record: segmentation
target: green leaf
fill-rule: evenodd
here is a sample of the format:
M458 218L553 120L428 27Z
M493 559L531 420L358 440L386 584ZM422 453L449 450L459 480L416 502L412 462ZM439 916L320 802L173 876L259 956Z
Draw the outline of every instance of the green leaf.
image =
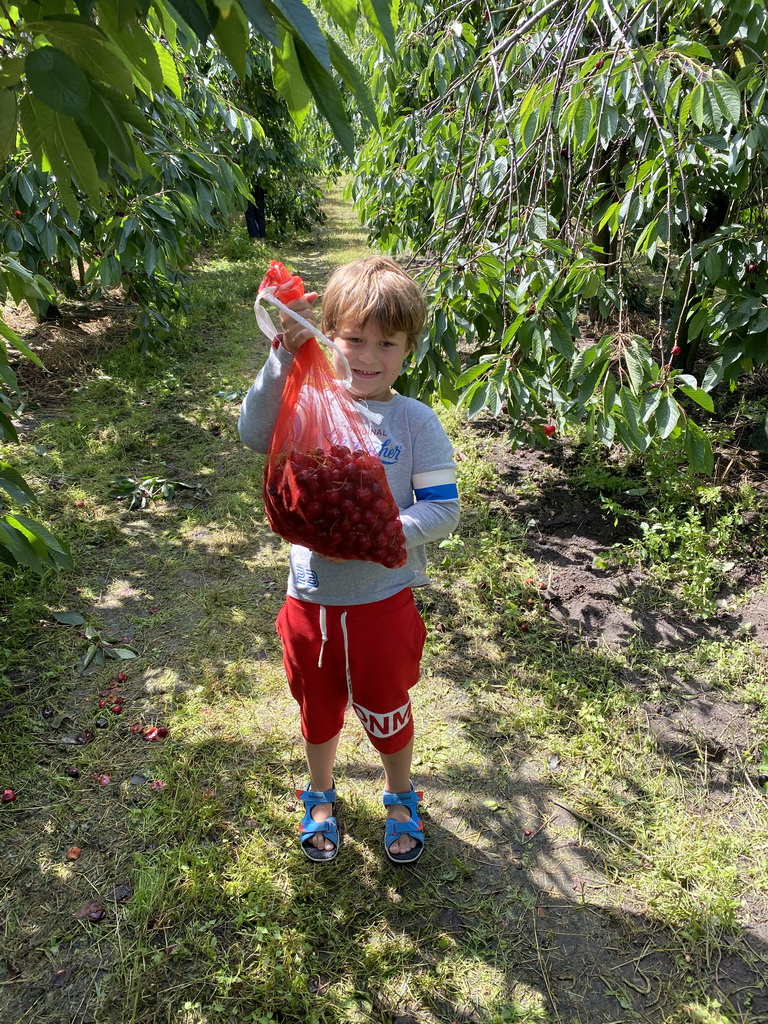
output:
M74 564L68 546L59 540L42 524L25 516L16 514L7 518L8 522L21 529L38 550L43 550L53 563L63 568L73 568Z
M61 624L72 625L80 625L86 622L85 618L81 614L68 611L56 611L51 613L51 617Z
M643 423L647 423L655 412L658 407L662 397L662 393L660 389L655 389L646 392L643 396L640 408L640 416Z
M217 9L213 3L204 5L205 9L195 0L166 0L166 4L177 17L183 20L204 44L213 30L213 20L211 16Z
M133 126L142 134L151 135L152 131L152 126L135 104L123 95L115 90L108 90L104 87L99 87L99 91L106 101L108 101L116 116L126 124ZM162 76L161 85L157 88L162 88Z
M4 337L10 344L40 368L44 368L42 361L33 350L29 348L16 332L11 329L1 318L0 320L0 336Z
M159 41L155 41L154 46L155 52L161 69L163 84L177 99L181 99L182 95L181 85L177 69L176 63L172 55L164 45Z
M468 385L478 377L489 370L489 364L478 364L467 369L456 379L455 386L460 389Z
M323 8L330 17L345 33L350 40L354 40L358 17L357 5L355 0L323 0Z
M74 121L57 113L54 117L54 135L50 143L46 143L46 150L53 166L55 166L52 147L56 146L61 157L69 170L71 176L76 179L81 189L87 196L91 203L98 204L100 189L99 177L93 156L80 130Z
M113 85L127 94L132 94L133 90L132 73L125 59L112 49L105 35L98 29L81 21L71 21L54 18L47 18L30 26L44 35L52 45L69 56L82 69L88 72L98 81Z
M100 24L109 37L111 44L116 51L123 55L132 68L132 75L144 91L150 94L163 88L163 75L153 41L139 25L131 22L126 25L121 25L115 11L107 5L100 7Z
M610 414L599 413L597 417L596 426L597 435L602 444L608 447L613 443L616 428L616 424L614 419Z
M647 346L640 343L636 338L623 348L624 361L628 372L632 389L635 394L639 394L645 377L646 370L650 370L651 358Z
M122 660L128 660L138 658L138 652L131 648L127 647L114 647L106 649L105 653L110 657Z
M699 82L694 88L691 93L690 110L692 119L699 129L703 128L705 121L704 98L704 88L703 83Z
M131 167L135 166L133 141L125 128L124 122L110 102L108 94L102 94L100 90L93 89L91 94L90 111L91 124L106 147L110 155L126 166Z
M389 0L361 0L360 5L370 28L379 43L391 54L395 53L396 45L395 31L390 14L390 5Z
M680 390L701 407L711 413L714 413L714 402L710 395L704 390L684 385L678 385Z
M281 45L277 27L267 5L261 0L242 0L243 8L251 24L257 33L278 49Z
M654 417L654 422L659 435L663 439L667 438L672 432L677 424L680 414L680 410L678 405L674 399L668 394L664 394L660 401Z
M317 62L329 73L331 65L328 48L325 37L312 12L299 0L272 0L273 4L285 17L285 26L293 35L297 43L297 51L300 45L311 52Z
M0 547L4 547L18 565L26 567L41 575L44 570L44 564L22 531L14 528L10 521L11 517L0 519Z
M740 123L742 115L741 95L738 87L732 79L723 70L717 69L713 72L712 92L717 105L724 116L734 127Z
M302 76L296 52L296 48L293 36L286 32L283 37L283 44L274 62L273 79L277 92L285 100L296 123L300 127L310 109L311 94Z
M761 334L768 331L768 307L762 305L758 310L755 316L749 321L749 334Z
M17 123L17 103L15 93L9 89L3 89L0 93L0 161L4 161L16 149Z
M692 468L694 472L705 475L711 475L714 467L714 457L711 443L707 435L696 423L688 419L684 440L684 447Z
M606 148L616 135L619 123L619 114L617 108L611 104L606 102L600 113L600 121L599 134L601 145Z
M12 467L6 463L0 461L0 488L6 491L15 502L22 506L37 503L34 493L21 475Z
M583 95L578 97L574 105L573 120L574 137L579 145L585 145L590 136L593 123L594 107L592 99Z
M642 425L638 401L628 388L622 388L620 395L622 410L624 414L626 426L633 447L642 452L647 450L651 440L649 432Z
M350 60L339 45L333 38L329 37L328 42L332 63L342 79L354 94L360 106L362 113L374 128L378 127L378 114L367 84L359 72L356 65Z
M82 660L80 671L83 671L88 668L101 648L94 644L90 644Z
M355 144L354 133L348 119L341 95L333 78L315 58L313 53L298 39L296 46L297 58L302 75L310 90L320 113L325 117L339 142L349 156L353 159L355 152Z
M468 408L468 415L469 419L473 419L483 411L487 404L487 400L489 385L488 381L478 382L466 393L469 397Z
M18 85L21 81L24 73L25 57L4 58L0 70L0 88L5 89Z
M246 56L248 48L248 25L238 5L232 4L228 9L226 13L222 10L214 29L214 36L239 77L244 80L247 76Z
M28 85L34 94L40 101L59 113L74 118L80 118L86 116L90 89L84 73L66 53L52 46L45 46L29 52L25 64Z

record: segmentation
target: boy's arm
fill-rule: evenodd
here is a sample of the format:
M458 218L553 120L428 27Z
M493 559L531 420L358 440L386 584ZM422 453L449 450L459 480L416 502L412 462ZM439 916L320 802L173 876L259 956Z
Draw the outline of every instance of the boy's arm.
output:
M242 402L238 426L239 435L245 445L260 453L266 453L277 416L286 380L290 371L294 357L281 343L276 344L272 346L267 360Z
M429 417L415 439L414 444L412 483L416 502L400 512L407 546L421 545L444 538L454 530L458 524L460 515L459 502L452 446L437 417Z
M279 315L283 333L276 335L266 362L242 403L238 426L240 437L245 445L260 453L267 453L286 381L295 355L303 344L312 336L312 332L304 328L281 310ZM313 307L319 293L311 292L288 303L288 307L310 322L315 322Z

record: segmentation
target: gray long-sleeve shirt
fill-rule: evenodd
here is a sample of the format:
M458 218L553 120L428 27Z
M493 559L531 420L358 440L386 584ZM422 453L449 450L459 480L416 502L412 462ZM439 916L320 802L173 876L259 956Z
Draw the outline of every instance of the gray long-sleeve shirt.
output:
M426 543L446 537L459 523L459 505L452 446L434 411L422 403L395 393L389 401L363 403L379 422L372 426L391 491L399 508L408 554L406 566L392 570L374 562L351 560L337 563L299 545L291 545L288 593L297 599L325 605L353 605L383 600L408 587L422 586L429 582L426 572ZM286 380L293 362L293 355L280 345L272 348L266 362L242 403L238 427L242 442L257 452L267 452Z

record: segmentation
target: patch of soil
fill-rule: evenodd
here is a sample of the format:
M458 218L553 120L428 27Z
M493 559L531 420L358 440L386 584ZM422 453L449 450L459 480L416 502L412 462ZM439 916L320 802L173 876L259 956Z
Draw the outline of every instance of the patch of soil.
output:
M631 538L626 525L608 513L598 498L574 487L566 470L569 453L555 442L547 450L523 447L512 453L502 441L494 449L500 484L488 498L506 507L516 519L527 524L525 549L540 566L540 577L548 584L545 596L550 602L550 614L576 640L615 646L636 638L664 649L684 648L707 634L721 637L737 635L748 622L758 643L768 641L768 593L759 591L749 594L745 604L722 611L715 622L703 620L672 604L663 605L659 594L641 571L610 563L611 548ZM762 583L761 565L747 564L733 568L730 587L721 594L723 606L738 590ZM487 434L499 429L481 421L479 429ZM623 502L628 505L632 499L623 495Z

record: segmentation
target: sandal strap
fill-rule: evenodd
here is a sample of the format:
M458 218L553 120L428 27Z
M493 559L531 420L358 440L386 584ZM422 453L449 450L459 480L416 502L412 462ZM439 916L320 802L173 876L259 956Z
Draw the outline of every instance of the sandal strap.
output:
M387 818L385 826L387 845L391 845L401 834L409 834L419 841L423 843L423 822L419 819L411 819L405 823L392 818Z
M423 800L423 792L412 789L410 792L402 793L391 793L384 790L383 797L383 802L384 806L402 805L406 806L414 813L420 801Z
M337 796L335 787L325 791L314 791L307 789L303 790L297 789L295 791L297 797L304 803L307 810L319 804L332 803L336 802Z
M335 815L321 821L311 819L305 824L306 818L299 824L299 832L302 837L301 841L304 842L306 838L318 833L326 833L330 841L338 844L338 828Z

